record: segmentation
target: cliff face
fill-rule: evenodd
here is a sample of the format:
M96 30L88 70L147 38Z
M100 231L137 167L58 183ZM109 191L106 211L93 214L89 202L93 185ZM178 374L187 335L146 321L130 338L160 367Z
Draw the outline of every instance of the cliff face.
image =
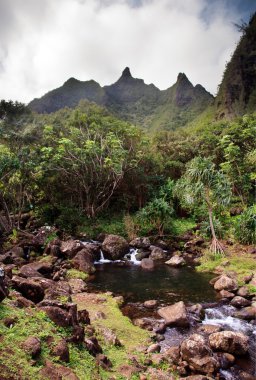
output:
M245 113L256 112L256 14L254 14L247 26L243 28L243 34L237 47L230 61L227 66L215 101L216 113L216 118L231 118Z

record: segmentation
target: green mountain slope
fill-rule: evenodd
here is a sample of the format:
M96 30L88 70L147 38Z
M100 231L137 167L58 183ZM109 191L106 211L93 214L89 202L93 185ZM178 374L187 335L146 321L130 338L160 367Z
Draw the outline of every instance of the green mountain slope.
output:
M217 119L224 118L230 118L247 113L251 113L256 111L256 14L255 12L247 26L243 28L243 34L237 47L230 61L227 66L215 101L216 113Z
M152 84L146 85L142 79L133 78L128 67L126 67L118 81L111 85L102 87L95 81L82 82L72 78L65 82L64 85L46 94L41 99L35 99L29 104L29 108L39 113L50 113L62 108L67 107L73 108L83 99L93 102L99 105L104 106L116 116L120 118L152 130L165 129L174 129L178 127L186 125L188 121L192 120L205 110L209 105L213 103L213 96L209 93L200 85L193 86L187 78L185 74L179 74L177 81L173 86L166 90L162 91Z

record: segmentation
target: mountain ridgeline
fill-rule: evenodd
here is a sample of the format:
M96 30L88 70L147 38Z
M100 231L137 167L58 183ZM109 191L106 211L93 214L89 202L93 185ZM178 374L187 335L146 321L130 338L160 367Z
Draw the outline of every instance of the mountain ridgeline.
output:
M207 107L213 103L214 97L200 85L193 86L184 73L180 73L175 84L166 90L162 91L152 84L148 85L141 79L133 78L128 67L126 67L118 81L111 85L102 87L96 82L92 80L88 81L82 81L72 78L68 80L60 87L46 94L41 99L35 99L29 103L30 109L39 113L51 113L65 107L75 108L81 100L85 99L89 101L105 107L112 112L115 116L128 121L136 125L140 125L146 128L154 130L164 129L171 130L185 125L190 121L199 116Z

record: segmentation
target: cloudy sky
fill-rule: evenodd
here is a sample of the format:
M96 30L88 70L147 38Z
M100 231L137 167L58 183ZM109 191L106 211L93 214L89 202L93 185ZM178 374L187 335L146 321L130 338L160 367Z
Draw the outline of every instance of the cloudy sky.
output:
M94 79L102 85L110 84L116 81L125 67L129 66L134 77L143 78L146 83L153 83L162 90L174 83L179 72L185 72L193 84L200 83L209 91L215 94L226 63L229 59L241 35L233 24L247 21L256 8L256 0L0 0L0 98L17 100L27 102L60 85L70 77L85 80Z

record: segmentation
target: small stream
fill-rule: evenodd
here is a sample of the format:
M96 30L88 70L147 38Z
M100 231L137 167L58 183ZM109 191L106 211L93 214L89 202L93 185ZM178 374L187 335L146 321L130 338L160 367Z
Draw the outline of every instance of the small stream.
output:
M157 299L160 306L165 306L182 300L187 304L193 304L198 303L205 304L205 318L202 322L202 324L218 325L227 330L242 332L250 338L250 356L240 358L236 360L235 368L220 371L221 379L230 380L239 380L239 368L245 371L255 375L256 352L255 348L256 336L256 325L236 318L231 317L233 313L236 309L230 305L206 306L217 302L217 294L209 283L210 279L214 277L211 273L198 273L191 267L174 268L162 263L155 264L154 271L143 270L140 265L135 256L136 252L132 249L129 257L130 261L121 261L113 262L105 260L102 253L100 259L96 264L97 270L93 280L89 285L92 291L110 291L117 295L123 295L127 306L131 305L131 309L138 307L139 312L138 316L145 316L146 310L141 306L144 301L148 300ZM196 332L196 326L191 326L190 329L168 328L165 333L165 340L161 343L162 351L171 346L179 345L184 339L192 333Z

